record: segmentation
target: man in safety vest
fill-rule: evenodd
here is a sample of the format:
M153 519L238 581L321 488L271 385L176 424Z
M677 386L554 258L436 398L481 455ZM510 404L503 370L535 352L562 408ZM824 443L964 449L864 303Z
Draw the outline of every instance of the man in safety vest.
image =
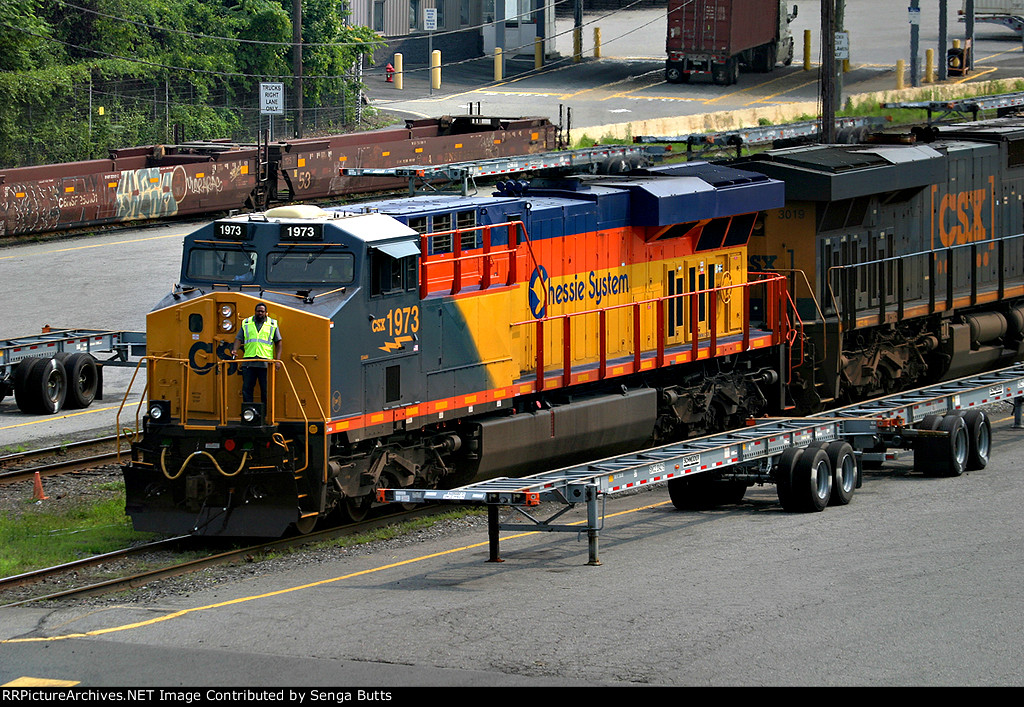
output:
M236 358L239 348L243 347L243 359L279 359L282 339L276 320L268 318L266 304L258 303L255 308L254 316L244 319L234 343L232 351L232 358ZM241 364L243 383L243 402L249 403L253 402L253 395L256 383L260 385L261 401L266 404L267 392L267 361L246 361ZM275 364L275 368L280 368L281 364L279 360Z

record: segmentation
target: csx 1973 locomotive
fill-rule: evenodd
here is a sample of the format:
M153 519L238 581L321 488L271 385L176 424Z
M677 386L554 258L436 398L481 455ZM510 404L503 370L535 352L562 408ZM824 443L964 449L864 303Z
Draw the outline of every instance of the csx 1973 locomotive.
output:
M772 151L728 165L693 163L607 175L508 183L495 197L417 197L328 210L294 206L218 221L186 238L180 283L148 317L148 409L125 472L128 511L138 529L205 534L276 535L293 525L303 532L334 510L360 519L379 488L456 486L478 478L509 476L738 425L749 416L814 412L828 405L963 375L1022 359L1024 348L1024 120L1006 119L923 132L902 144L815 146ZM262 300L284 334L282 369L272 373L268 404L243 404L231 345L241 321Z
M784 347L791 323L786 319L784 277L748 273L746 244L760 212L782 204L783 184L759 174L699 163L650 170L626 177L600 176L539 182L492 197L431 196L385 201L331 210L298 206L217 221L186 237L180 283L147 318L147 409L142 432L125 467L127 509L137 529L204 534L277 535L293 525L303 532L335 509L356 520L367 513L377 488L457 485L474 478L521 474L537 466L614 452L742 422L744 418L782 409ZM270 367L270 394L266 404L241 402L238 363L229 359L232 340L257 301L266 303L283 336L281 370Z

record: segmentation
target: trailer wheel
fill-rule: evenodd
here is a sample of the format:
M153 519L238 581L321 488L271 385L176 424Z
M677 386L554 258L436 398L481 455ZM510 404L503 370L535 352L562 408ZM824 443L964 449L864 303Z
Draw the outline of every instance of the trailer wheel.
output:
M795 465L804 452L803 448L790 447L784 451L780 457L775 469L774 478L778 498L784 510L790 511L794 509L792 505L793 493L793 473Z
M833 473L829 460L829 455L823 447L807 449L796 462L793 468L791 508L799 512L816 512L824 510L830 500L833 486Z
M967 429L969 446L966 468L968 470L979 470L985 468L989 459L991 439L991 425L988 417L982 410L972 410L965 413L963 417Z
M52 414L59 410L65 401L67 390L67 375L63 365L58 359L31 358L20 361L16 370L15 393L19 409L29 414Z
M949 434L948 438L937 438L935 461L940 476L960 476L966 468L969 446L967 427L963 418L958 415L946 415L942 419L938 429Z
M63 361L66 370L68 381L68 390L65 407L71 409L83 409L89 407L95 399L98 388L98 368L95 360L89 353L73 353Z
M937 440L929 438L922 438L914 442L913 447L914 461L914 470L926 476L936 476L937 472L935 459L937 451L940 455L942 450L937 450ZM940 415L928 415L917 425L915 429L930 430L936 430L943 419Z
M825 448L833 471L832 493L828 505L846 505L851 501L854 493L860 482L860 471L857 462L857 458L851 445L844 441L834 441Z
M668 65L665 73L667 83L680 83L686 80L684 77L684 73L678 64L673 63Z

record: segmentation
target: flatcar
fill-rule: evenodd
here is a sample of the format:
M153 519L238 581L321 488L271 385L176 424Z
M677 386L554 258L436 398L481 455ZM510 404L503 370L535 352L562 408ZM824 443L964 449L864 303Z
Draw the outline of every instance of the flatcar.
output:
M798 323L792 319L783 275L749 272L747 242L762 212L783 204L783 183L759 174L702 162L643 170L627 176L585 176L508 184L501 195L484 197L437 195L374 202L325 210L311 206L289 206L215 221L185 238L180 282L147 318L147 404L124 471L128 512L138 530L207 535L277 535L292 527L304 532L335 511L355 520L368 513L378 488L453 487L477 478L523 474L539 466L602 455L739 424L746 418L783 411L792 361L789 354ZM257 302L266 304L282 335L281 367L270 366L267 401L243 403L238 361L231 359L232 341Z
M861 145L817 145L770 151L737 161L733 165L778 179L786 183L786 204L766 212L749 242L750 268L787 274L806 337L804 363L795 375L791 393L801 409L813 410L972 374L1021 360L1024 350L1024 117L1003 118L916 130L906 135L882 136Z
M218 141L113 149L108 159L0 170L0 237L53 232L89 226L160 219L245 209L262 209L274 204L407 187L403 180L383 178L358 179L341 175L342 168L372 168L438 164L544 152L556 149L556 127L544 118L512 118L468 115L406 120L405 126L320 137L279 141L257 146Z

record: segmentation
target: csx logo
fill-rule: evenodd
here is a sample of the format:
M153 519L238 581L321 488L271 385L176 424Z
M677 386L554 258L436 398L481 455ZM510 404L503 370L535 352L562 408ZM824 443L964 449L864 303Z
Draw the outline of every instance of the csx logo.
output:
M208 360L209 356L214 353L214 344L198 341L191 347L188 357L192 370L200 375L206 375L214 369L214 363ZM227 341L218 341L216 348L217 359L225 360L231 360L232 343ZM231 363L227 368L227 374L232 375L238 371L237 363ZM199 358L205 359L201 364Z
M987 197L987 189L978 189L956 193L945 194L938 207L938 234L942 245L947 247L986 239L987 233L983 220L983 210Z

